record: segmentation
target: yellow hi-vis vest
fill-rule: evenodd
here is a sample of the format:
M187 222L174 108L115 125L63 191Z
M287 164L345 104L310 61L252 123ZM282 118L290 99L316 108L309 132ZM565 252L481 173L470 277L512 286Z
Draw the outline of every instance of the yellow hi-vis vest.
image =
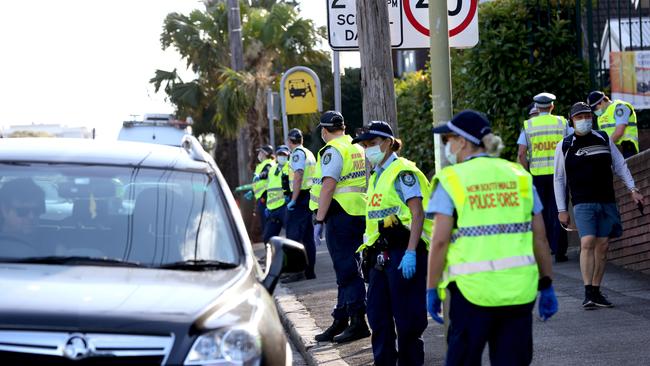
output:
M631 141L635 146L638 153L639 149L637 121L635 110L631 104L621 100L616 100L611 103L600 117L598 117L598 125L599 129L607 133L610 138L615 131L616 127L615 115L616 107L620 104L627 106L631 112L627 125L622 136L616 144L619 145L624 141Z
M269 210L273 210L281 207L286 204L285 200L284 191L282 187L282 177L286 172L285 168L289 163L285 163L283 166L277 165L269 170L266 206Z
M252 182L254 195L256 200L259 200L267 189L268 179L261 179L256 182ZM271 172L276 163L273 159L266 159L261 162L256 166L255 171L255 175L259 176L262 172L264 167L267 165L271 165L268 172Z
M295 148L290 157L291 160L294 159L295 153L299 150L303 152L306 157L305 164L305 168L303 171L303 178L301 186L301 190L305 190L310 189L313 183L311 178L314 177L315 168L316 164L316 160L312 152L302 146L299 146ZM293 189L294 179L295 174L292 168L289 165L289 180L290 188Z
M567 128L567 121L562 117L549 114L534 117L524 122L524 131L528 144L528 157L530 173L535 176L542 175L554 174L554 162L555 150L558 142L564 138Z
M364 236L364 243L359 247L358 252L373 245L379 237L379 221L385 219L391 215L395 214L406 227L411 228L412 217L410 209L402 200L395 189L395 181L401 172L410 172L415 176L419 183L423 200L423 210L427 207L430 194L429 186L429 182L425 175L418 169L415 163L404 158L400 157L393 161L386 170L382 173L377 182L377 177L376 172L371 176L369 182L367 195L368 199L366 214L366 228ZM433 224L433 220L425 218L421 238L425 241L428 250L432 234Z
M458 218L452 233L442 280L439 284L439 289L445 289L450 282L455 282L464 297L475 305L491 307L524 304L535 301L539 276L533 249L532 219L533 199L532 177L520 165L497 158L477 157L462 163L446 167L434 177L433 188L439 182L452 199ZM444 290L439 294L444 297Z
M322 180L321 159L324 151L328 148L334 148L342 155L343 165L341 174L336 186L333 197L349 216L361 216L365 215L366 203L366 181L365 158L363 148L357 144L351 144L352 138L348 135L344 135L330 141L319 151L314 175L313 184L310 190L310 202L309 206L312 211L318 210L318 202L322 185Z

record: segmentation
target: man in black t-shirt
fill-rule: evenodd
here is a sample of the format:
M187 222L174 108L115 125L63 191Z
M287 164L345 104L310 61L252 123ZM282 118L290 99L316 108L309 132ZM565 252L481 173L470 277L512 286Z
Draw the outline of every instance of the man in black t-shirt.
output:
M576 132L564 138L557 146L555 156L554 189L559 221L566 227L569 223L565 192L568 185L574 207L574 218L581 241L580 266L585 289L585 299L582 304L585 309L614 306L601 293L600 286L605 270L609 238L621 237L622 227L613 185L613 173L619 177L630 191L634 202L644 204L644 198L635 187L634 181L623 157L604 131L592 131L592 111L586 103L580 102L572 106L570 116Z

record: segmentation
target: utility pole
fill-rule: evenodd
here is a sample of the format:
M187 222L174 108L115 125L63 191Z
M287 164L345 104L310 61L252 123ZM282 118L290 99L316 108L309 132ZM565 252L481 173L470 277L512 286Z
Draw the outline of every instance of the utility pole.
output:
M240 71L244 69L243 49L241 29L241 18L240 13L239 0L227 0L229 37L231 54L231 66L233 70ZM248 122L247 120L242 128L241 128L237 137L237 150L238 174L239 186L249 182L251 177L251 172L249 168L249 146L250 144L248 132Z
M397 124L397 116L394 86L389 22L387 2L383 0L356 0L356 6L358 37L361 65L361 84L363 99L363 108L364 125L373 120L382 120L388 122L396 134L398 133Z
M451 80L450 62L448 20L448 10L446 1L429 1L430 57L431 62L432 100L433 122L436 127L447 123L452 117ZM444 157L443 147L441 142L440 135L434 135L435 167L437 173L448 163Z

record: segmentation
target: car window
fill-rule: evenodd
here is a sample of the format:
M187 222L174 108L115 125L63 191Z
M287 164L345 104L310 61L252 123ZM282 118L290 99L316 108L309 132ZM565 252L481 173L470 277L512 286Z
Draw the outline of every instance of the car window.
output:
M230 221L215 179L207 173L113 166L79 166L68 164L32 164L19 166L4 164L0 166L0 258L38 256L84 256L112 258L154 266L189 260L207 260L239 264L239 254Z

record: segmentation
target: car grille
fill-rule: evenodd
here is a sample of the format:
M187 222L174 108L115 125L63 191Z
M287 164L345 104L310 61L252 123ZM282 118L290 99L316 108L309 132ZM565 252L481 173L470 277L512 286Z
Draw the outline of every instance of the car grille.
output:
M26 365L30 364L49 365L157 365L163 364L169 353L173 344L173 336L126 335L122 334L49 332L30 331L0 330L0 365Z

